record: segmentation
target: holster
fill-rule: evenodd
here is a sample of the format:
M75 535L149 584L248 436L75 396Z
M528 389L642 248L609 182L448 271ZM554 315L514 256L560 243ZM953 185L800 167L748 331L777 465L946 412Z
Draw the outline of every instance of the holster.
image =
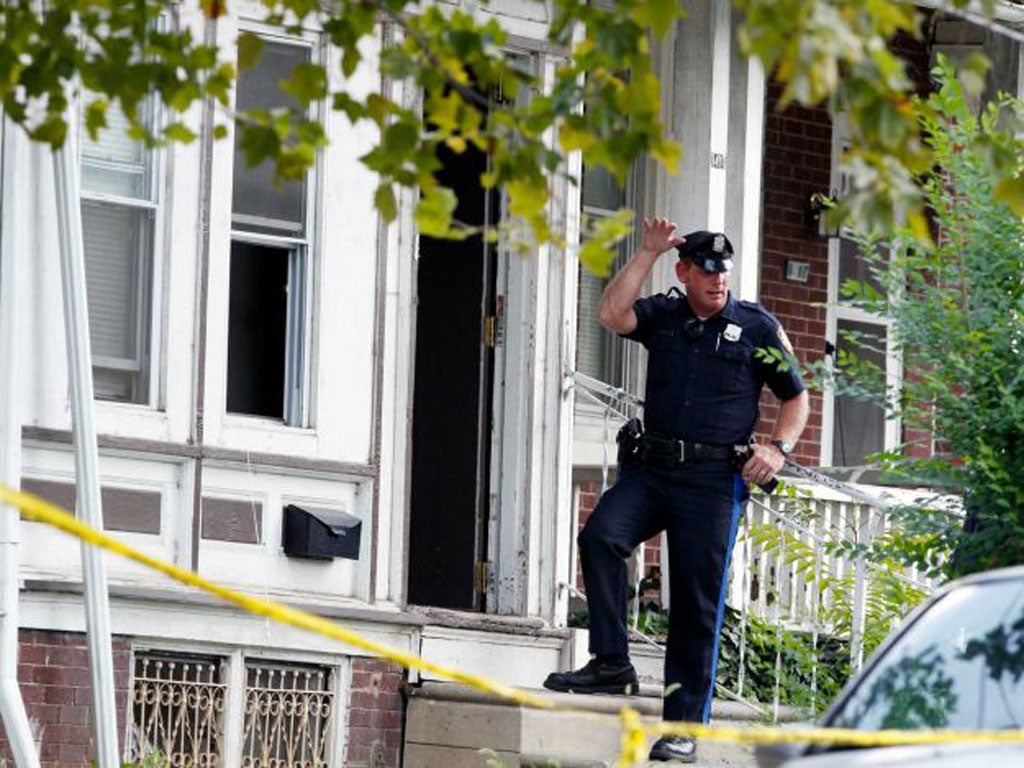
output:
M641 420L635 417L630 419L621 427L616 436L617 450L617 463L620 472L630 469L640 461L642 444L643 428Z

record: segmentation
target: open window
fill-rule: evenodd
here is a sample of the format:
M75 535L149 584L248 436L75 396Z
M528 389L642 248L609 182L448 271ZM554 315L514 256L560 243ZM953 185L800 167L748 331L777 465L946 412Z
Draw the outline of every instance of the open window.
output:
M271 162L250 168L245 162L236 133L232 197L227 378L227 412L276 419L292 426L306 426L308 411L309 289L311 253L311 174L298 181L275 182ZM296 65L310 61L314 51L307 41L267 40L255 65L241 71L237 83L236 107L240 111L254 109L271 110L295 105L277 84L290 76Z

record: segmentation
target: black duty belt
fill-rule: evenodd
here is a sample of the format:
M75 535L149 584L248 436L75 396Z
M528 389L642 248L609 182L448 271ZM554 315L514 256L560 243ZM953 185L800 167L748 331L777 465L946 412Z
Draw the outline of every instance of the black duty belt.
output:
M670 438L650 433L644 433L641 438L641 455L644 460L670 465L701 461L718 460L731 460L733 456L733 446L699 443Z

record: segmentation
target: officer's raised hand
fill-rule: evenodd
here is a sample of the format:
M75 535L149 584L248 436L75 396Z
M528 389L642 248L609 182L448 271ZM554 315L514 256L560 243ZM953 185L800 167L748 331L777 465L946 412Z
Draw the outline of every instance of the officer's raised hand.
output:
M624 334L632 332L638 326L633 306L655 262L661 254L683 243L685 238L675 236L676 223L664 217L644 218L640 246L628 262L611 280L605 290L598 311L598 318L601 324L613 333Z
M683 243L685 239L674 235L677 225L672 221L663 217L654 217L652 218L644 218L640 250L649 254L656 256Z

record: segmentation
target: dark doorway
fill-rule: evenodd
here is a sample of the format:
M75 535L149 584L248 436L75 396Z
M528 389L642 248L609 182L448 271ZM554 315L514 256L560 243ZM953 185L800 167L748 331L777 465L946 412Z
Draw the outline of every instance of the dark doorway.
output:
M494 313L496 252L478 236L458 242L421 237L419 250L417 319L410 520L409 603L466 610L482 610L484 596L476 574L486 555L487 508L489 493L489 453L492 395L493 347L484 334L485 323ZM455 191L459 200L455 218L473 226L496 221L496 195L481 188L480 175L486 168L486 156L472 147L459 155L445 149L438 155L444 166L438 180Z

